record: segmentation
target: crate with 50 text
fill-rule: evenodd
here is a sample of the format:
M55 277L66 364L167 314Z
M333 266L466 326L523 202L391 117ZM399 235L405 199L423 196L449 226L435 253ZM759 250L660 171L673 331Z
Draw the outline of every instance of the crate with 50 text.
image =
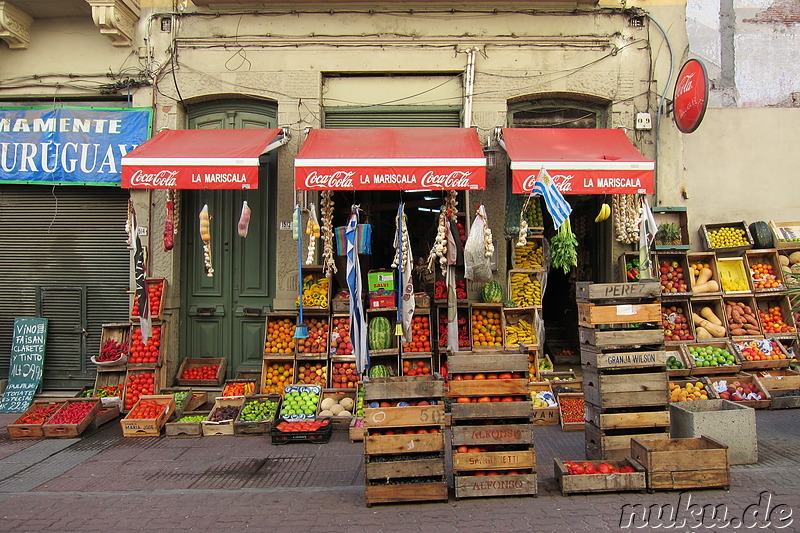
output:
M174 396L170 395L142 395L136 404L121 422L123 437L146 437L159 436L163 427L167 421L176 412Z

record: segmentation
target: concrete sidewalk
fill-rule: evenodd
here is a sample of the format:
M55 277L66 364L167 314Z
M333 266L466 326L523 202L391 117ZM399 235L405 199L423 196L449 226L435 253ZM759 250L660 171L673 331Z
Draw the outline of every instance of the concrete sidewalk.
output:
M770 505L773 523L760 531L800 531L800 410L758 411L759 464L733 467L731 491L711 490L695 491L681 496L678 492L599 494L562 497L553 475L552 458L583 459L584 453L583 432L563 433L557 425L535 428L539 486L539 498L452 499L448 502L365 506L362 445L349 443L347 432L337 430L328 444L295 444L272 446L268 437L240 436L201 437L197 439L123 438L117 421L74 440L9 441L5 427L17 416L0 414L0 531L240 531L245 528L261 531L462 531L477 532L618 531L631 520L630 505L681 507L687 526L671 530L702 530L713 524L710 516L691 515L692 505L724 505L730 519ZM723 528L718 514L715 531L731 530L735 522ZM791 516L779 523L777 518L788 509ZM652 520L644 529L655 530Z

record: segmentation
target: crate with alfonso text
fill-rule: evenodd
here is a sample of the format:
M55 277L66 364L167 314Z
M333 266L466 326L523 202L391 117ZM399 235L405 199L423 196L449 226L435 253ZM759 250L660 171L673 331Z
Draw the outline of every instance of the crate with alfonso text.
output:
M222 385L226 375L227 359L223 358L185 358L181 363L176 374L176 384L180 386L195 386L216 387Z
M156 322L161 320L167 291L167 281L162 278L148 278L145 282L150 315L151 319ZM137 322L140 320L140 311L139 302L134 293L131 297L131 310L130 317L132 321Z
M45 437L41 426L64 404L64 401L50 400L34 400L29 408L12 423L7 426L8 435L12 440L35 439L41 439Z
M123 437L148 437L159 436L163 427L169 419L176 411L174 396L170 395L143 395L121 422Z
M67 399L55 413L43 424L42 429L45 438L75 438L82 434L92 421L102 407L99 399L93 399Z

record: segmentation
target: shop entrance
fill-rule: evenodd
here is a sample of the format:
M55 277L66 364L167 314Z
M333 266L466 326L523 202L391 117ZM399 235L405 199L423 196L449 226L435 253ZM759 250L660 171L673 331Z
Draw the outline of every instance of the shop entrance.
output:
M265 316L271 310L275 293L276 175L276 156L273 151L260 157L259 189L246 191L228 190L209 190L187 191L183 193L181 211L187 231L181 231L183 242L181 286L182 302L181 354L185 357L227 357L229 376L235 376L238 371L261 369ZM274 128L276 121L274 109L249 102L234 101L200 106L190 109L189 129L241 129ZM206 203L211 217L213 277L208 277L204 267L203 244L197 232L195 218ZM244 239L237 234L237 223L245 199L252 212L248 235Z

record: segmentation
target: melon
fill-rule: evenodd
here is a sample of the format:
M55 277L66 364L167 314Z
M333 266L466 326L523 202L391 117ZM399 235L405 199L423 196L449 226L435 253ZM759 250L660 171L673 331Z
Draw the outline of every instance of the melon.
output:
M371 367L369 371L369 377L373 378L384 377L391 377L392 374L390 369L384 365L376 365Z
M336 403L334 399L332 398L324 398L321 402L319 407L323 410L330 410Z
M342 410L339 414L338 416L343 417L352 417L352 413L350 411L346 410Z
M333 413L329 410L324 410L320 411L318 416L323 417L328 417L333 416Z
M493 280L483 285L481 293L482 301L486 303L500 303L503 299L503 293L502 288L496 280Z
M339 415L344 409L341 405L337 404L336 404L331 407L330 412L335 416Z
M773 248L775 245L773 232L767 223L763 221L752 222L748 227L752 236L755 248L762 249Z
M370 319L368 326L368 334L369 346L371 350L385 350L392 347L392 336L391 325L387 317L382 316L378 316Z
M351 411L354 405L354 401L352 398L348 397L344 397L339 401L339 405L341 405L345 410L350 411Z
M800 251L795 251L789 255L790 264L793 265L799 263L800 263Z

